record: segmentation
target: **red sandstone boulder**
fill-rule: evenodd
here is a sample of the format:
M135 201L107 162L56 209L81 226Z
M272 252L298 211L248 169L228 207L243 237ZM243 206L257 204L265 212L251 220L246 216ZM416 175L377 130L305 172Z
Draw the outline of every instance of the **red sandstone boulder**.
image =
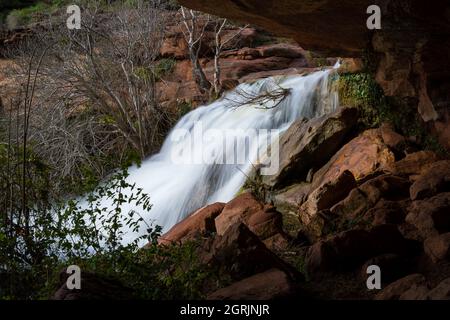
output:
M420 151L406 155L406 157L394 163L388 165L384 170L396 175L403 176L417 175L419 174L430 165L438 160L438 156L434 152L430 151Z
M284 272L278 269L271 269L244 279L229 286L218 290L208 295L207 300L268 300L288 297L296 290L289 276Z
M220 215L225 205L224 203L217 203L203 207L174 226L166 233L160 237L159 242L160 244L181 243L188 240L191 240L199 235L210 234L216 232L215 222L215 218Z
M241 223L237 223L226 229L223 235L217 235L213 242L209 251L210 261L209 263L218 266L224 272L230 275L232 279L240 280L250 276L267 270L273 268L277 268L286 272L291 276L295 277L298 276L297 272L291 267L278 257L264 245L256 235L250 231L246 225Z
M410 189L411 200L422 199L436 195L437 193L450 191L450 161L439 161L432 164L420 175L412 185Z
M276 211L273 206L263 204L257 200L255 198L251 193L247 192L240 195L225 205L224 209L220 215L216 217L215 222L218 235L223 235L231 227L237 224L243 223L254 233L261 239L264 240L274 236L277 234L283 233L282 228L282 217L280 213Z
M293 180L304 180L309 170L313 167L317 167L327 162L345 141L348 135L356 124L357 118L357 110L354 108L340 108L331 114L305 122L305 120L300 120L294 123L281 138L280 145L280 162L278 174L271 176L264 176L263 181L267 186L276 189L288 184Z
M364 215L367 211L375 206L381 199L390 200L403 200L409 197L408 196L410 183L407 179L387 174L388 175L382 175L366 182L359 187L352 190L346 198L331 208L331 214L346 220L353 220Z
M390 253L405 256L409 255L415 252L417 248L416 243L403 238L397 227L393 225L383 225L374 227L370 230L356 229L342 232L326 240L321 240L310 247L306 256L306 268L309 275L315 275L325 272L332 272L350 270L362 265L368 259L375 256Z
M428 199L414 201L411 206L405 220L412 225L418 230L419 236L423 239L438 235L442 233L450 232L450 192L442 193Z
M384 168L395 162L395 157L383 139L382 130L378 129L372 129L366 131L343 146L321 169L314 174L313 184L316 186L328 181L333 181L338 177L346 170L350 171L354 176L356 180L360 180L372 174L376 171Z
M348 195L350 191L356 187L356 182L351 171L345 171L334 181L329 181L312 192L304 203L300 207L298 211L299 220L301 221L303 231L307 234L310 239L316 239L322 235L325 222L319 213L330 208L335 204L343 199Z

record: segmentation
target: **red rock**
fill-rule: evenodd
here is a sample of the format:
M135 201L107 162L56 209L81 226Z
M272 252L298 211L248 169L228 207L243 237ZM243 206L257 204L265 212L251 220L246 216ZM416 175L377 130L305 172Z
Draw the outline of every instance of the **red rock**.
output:
M306 226L310 223L312 217L314 217L319 211L331 208L332 206L346 197L350 191L356 187L356 182L353 175L350 171L344 171L336 180L327 182L313 191L299 209L299 218L303 225Z
M233 278L239 280L272 268L277 268L286 272L291 276L296 276L296 271L279 258L264 245L255 234L250 231L244 224L237 223L228 228L222 236L216 236L212 245L210 252L211 257L210 264L214 264L218 266Z
M219 235L223 235L230 227L236 224L243 223L248 226L251 231L264 240L273 236L279 233L283 233L282 228L282 217L280 213L275 210L272 206L263 204L256 200L252 194L247 192L240 195L225 205L225 206L221 214L217 217L215 221L217 232Z
M346 170L351 171L356 180L360 180L372 174L376 171L384 168L395 162L395 157L383 140L380 129L372 129L366 131L352 140L340 149L331 159L328 163L315 173L313 183L315 185L319 185L327 181L333 181Z
M266 271L244 279L229 286L218 290L207 297L208 300L267 300L281 298L285 298L292 294L295 291L294 286L288 275L283 271L276 269L271 269Z
M422 199L433 196L438 193L450 191L450 161L446 160L447 161L439 161L432 164L420 175L412 185L410 189L411 200Z
M420 151L413 153L409 154L404 158L398 161L387 166L384 170L394 174L402 176L417 175L421 173L427 167L438 160L438 156L434 152L430 151Z
M337 71L340 74L352 73L356 73L361 72L364 68L364 64L362 60L363 59L355 58L346 58L341 60L341 65Z
M397 254L402 256L411 254L416 248L415 244L403 238L396 226L390 225L377 226L368 231L366 230L356 229L342 232L326 240L319 241L309 248L305 261L308 274L312 275L324 272L348 271L363 264L368 259L375 256L388 253Z
M387 123L384 123L379 129L384 143L388 146L392 148L396 148L407 140L404 137L396 132L394 130L392 125Z
M408 214L405 220L417 229L421 238L423 239L443 233L450 232L450 192L442 193L428 199L414 201L411 206Z
M373 225L392 224L398 225L403 223L407 214L407 208L409 204L409 201L390 201L382 199L372 208L368 210L364 216L364 221L369 222Z
M335 250L329 242L322 240L317 242L310 247L307 252L305 260L305 267L307 271L309 276L323 272L327 272L336 268L335 262L337 259L337 255Z
M357 115L357 110L354 108L340 108L331 114L305 122L305 120L300 120L294 123L281 138L280 145L280 160L279 171L277 175L267 176L263 176L263 182L268 186L275 189L288 185L292 180L304 180L308 172L312 167L316 167L326 163L329 159L341 146L352 128L356 125ZM336 178L341 174L337 174Z
M331 208L331 214L345 220L353 220L364 215L367 211L375 206L380 199L391 200L401 200L409 197L408 196L410 183L407 179L388 174L379 176L366 182L359 187L352 190L346 198Z
M325 222L321 216L319 216L319 212L326 210L347 196L350 191L356 187L356 182L351 172L349 171L344 171L335 181L331 181L326 183L315 190L310 194L306 202L301 205L298 211L298 216L304 230L311 240L320 237L323 233L323 227L325 226Z
M188 240L192 240L195 236L205 234L216 232L215 222L214 220L222 211L225 205L224 203L214 203L216 204L209 205L200 209L171 228L166 234L162 235L158 242L161 244L167 244L187 241Z
M289 239L286 235L281 233L278 233L262 241L266 245L266 247L275 252L285 250L289 245Z
M433 236L426 239L424 243L424 250L426 254L430 257L433 262L438 262L442 260L450 258L450 232L444 234Z

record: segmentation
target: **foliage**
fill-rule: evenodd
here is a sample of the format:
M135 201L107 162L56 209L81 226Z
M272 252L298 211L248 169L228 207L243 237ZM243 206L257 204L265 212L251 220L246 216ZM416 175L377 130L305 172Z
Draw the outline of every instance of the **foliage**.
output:
M150 198L142 190L126 180L127 174L126 170L117 171L108 181L101 184L83 200L71 200L58 205L48 199L42 191L48 190L51 186L41 182L47 175L46 170L29 168L28 173L35 178L27 182L29 194L36 195L27 207L30 212L30 219L27 225L23 220L21 200L13 201L13 206L9 205L8 199L1 199L8 205L1 211L7 213L0 221L0 298L7 299L25 299L48 298L57 288L60 269L76 263L85 272L90 272L106 278L118 281L131 290L134 297L150 299L201 298L203 285L212 279L211 272L199 263L196 254L197 243L193 241L184 245L174 244L167 246L159 246L156 241L160 235L161 227L148 225L138 212L147 212L151 209ZM11 182L1 175L2 186ZM5 151L2 147L2 165L5 161ZM127 239L133 234L141 235L132 240ZM124 210L128 205L137 209ZM140 248L146 243L150 244L144 249ZM36 162L30 155L29 162Z
M378 85L369 73L357 73L355 74L344 74L339 76L338 81L338 88L340 101L341 105L346 105L358 107L360 111L362 123L367 127L375 127L380 125L384 118L387 106L383 91Z
M341 105L346 105L358 107L360 111L360 119L361 123L364 128L372 128L380 126L384 122L390 122L398 132L408 137L412 136L416 138L418 144L421 148L432 150L441 154L445 153L445 149L426 130L415 107L415 104L405 99L386 97L382 89L376 82L371 73L366 72L339 75L334 85L338 85L339 96Z

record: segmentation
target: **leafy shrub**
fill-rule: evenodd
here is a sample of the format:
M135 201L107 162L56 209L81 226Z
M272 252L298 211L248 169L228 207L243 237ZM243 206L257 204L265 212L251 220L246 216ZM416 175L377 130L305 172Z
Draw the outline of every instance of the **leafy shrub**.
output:
M353 74L343 74L336 78L335 83L338 87L340 101L341 105L345 105L358 107L360 111L360 120L363 128L373 128L378 127L384 122L388 122L394 125L395 130L405 136L412 136L416 137L418 145L422 148L432 150L438 153L443 154L447 153L440 143L426 131L419 114L416 109L416 104L406 99L393 98L385 96L383 91L373 77L372 73L366 72Z
M182 245L159 246L156 241L160 235L161 228L147 224L139 213L133 210L125 211L122 205L129 204L139 208L139 212L147 212L151 209L150 198L141 189L126 181L127 173L125 169L116 173L107 181L101 184L82 201L72 200L59 204L40 193L50 187L46 184L27 182L27 194L36 195L29 204L23 206L20 199L10 207L7 198L2 199L4 214L0 222L0 299L26 299L47 298L57 289L59 273L62 268L74 264L78 265L83 271L95 273L118 281L133 291L133 297L152 299L201 298L203 285L213 278L208 270L198 262L196 252L197 244L193 242ZM36 177L32 181L45 181L46 173L45 166L40 170L37 162L35 168L28 165L28 173ZM20 177L12 179L1 176L2 187L7 191L8 183L20 188ZM131 241L124 241L130 234L142 234ZM24 206L29 217L25 224L23 211ZM143 243L149 243L146 248L142 250Z

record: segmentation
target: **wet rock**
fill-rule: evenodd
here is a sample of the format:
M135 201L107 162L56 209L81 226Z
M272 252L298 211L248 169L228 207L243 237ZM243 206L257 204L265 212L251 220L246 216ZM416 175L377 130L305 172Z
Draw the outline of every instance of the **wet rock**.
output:
M271 269L244 279L229 286L218 290L210 294L207 298L209 300L268 300L287 297L293 294L295 290L295 286L293 285L292 281L286 273L278 269Z
M436 195L437 193L450 191L450 161L438 161L429 166L416 180L412 185L410 189L411 200L422 199Z
M214 233L216 232L215 221L216 217L220 215L225 205L224 203L216 203L204 207L200 209L174 226L165 234L160 237L159 242L160 244L181 243L195 238L196 236Z
M294 180L301 180L305 178L311 167L317 167L326 163L345 141L348 135L356 124L357 116L357 110L354 108L340 108L331 114L305 122L305 120L300 120L294 123L281 138L280 145L280 164L278 174L271 176L264 176L263 181L267 186L276 189L288 184Z

